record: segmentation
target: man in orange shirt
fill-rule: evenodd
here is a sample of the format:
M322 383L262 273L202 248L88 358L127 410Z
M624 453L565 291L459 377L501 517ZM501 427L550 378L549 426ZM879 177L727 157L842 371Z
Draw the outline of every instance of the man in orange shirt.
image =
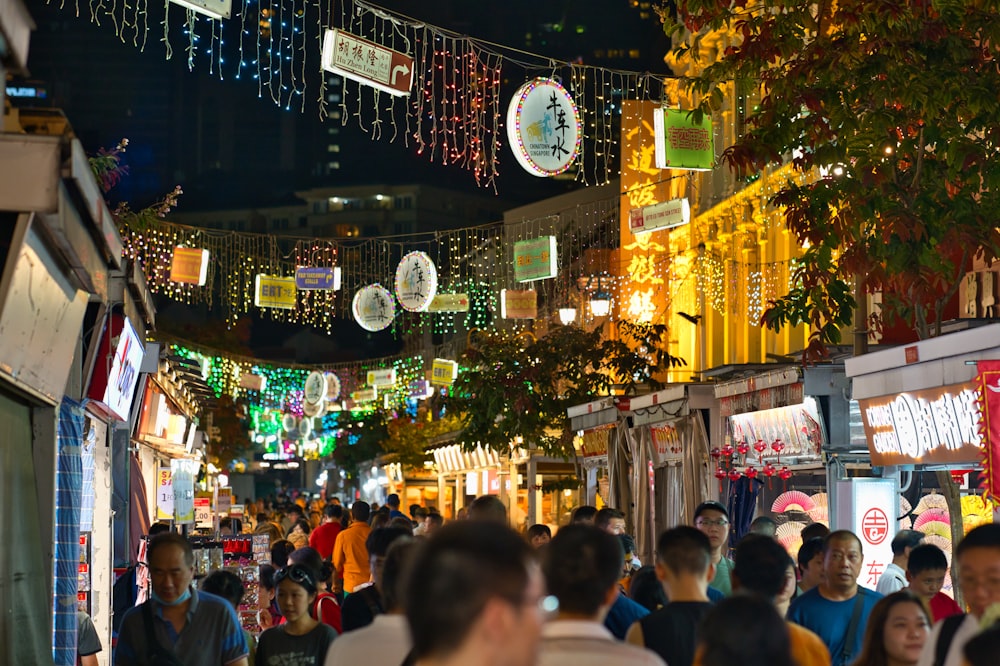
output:
M332 554L332 563L338 574L338 578L343 579L343 592L349 595L355 588L370 582L369 556L365 544L371 530L367 522L371 512L370 504L359 500L351 506L352 523L337 535Z

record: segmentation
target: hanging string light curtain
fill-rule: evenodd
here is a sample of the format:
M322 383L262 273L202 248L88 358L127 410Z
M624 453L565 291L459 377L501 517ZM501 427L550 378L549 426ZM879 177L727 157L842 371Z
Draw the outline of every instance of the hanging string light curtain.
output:
M46 0L100 25L107 25L121 41L144 51L157 34L167 60L182 54L190 70L201 64L219 78L249 79L257 86L259 97L287 110L305 111L311 98L321 119L357 126L375 141L400 142L435 162L469 171L479 186L495 189L504 139L502 122L508 100L501 98L502 80L525 81L538 76L559 78L571 93L582 116L583 148L575 170L577 180L587 185L606 184L619 173L616 132L620 118L622 99L663 100L665 74L619 70L567 62L446 30L360 0L335 3L331 0L162 0ZM413 58L412 84L407 95L393 95L355 80L345 79L339 98L328 91L330 74L324 70L323 40L332 27ZM81 12L80 3L90 5Z

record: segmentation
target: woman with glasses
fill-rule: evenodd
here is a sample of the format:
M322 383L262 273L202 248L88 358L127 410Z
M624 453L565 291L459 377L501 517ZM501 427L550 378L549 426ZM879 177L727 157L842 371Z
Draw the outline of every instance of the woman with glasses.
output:
M317 593L317 584L314 573L306 566L294 564L277 572L275 576L278 605L286 620L284 624L264 631L259 638L255 663L266 665L273 664L295 664L299 666L317 666L324 663L327 650L338 634L333 628L314 619L309 613Z

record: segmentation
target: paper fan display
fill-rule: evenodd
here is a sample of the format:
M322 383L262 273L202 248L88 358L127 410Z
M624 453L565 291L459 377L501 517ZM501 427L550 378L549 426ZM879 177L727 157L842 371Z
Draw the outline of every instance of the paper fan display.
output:
M915 513L920 514L931 509L942 509L947 511L947 502L945 497L938 493L930 493L922 497L914 511Z
M826 492L821 492L810 495L817 509L821 507L825 508L829 506L828 495Z
M814 522L821 522L825 524L829 521L828 506L817 506L813 509L811 509L806 512Z
M900 511L901 515L909 514L912 509L912 505L907 499L907 498L901 495L899 498Z
M951 532L950 525L934 520L936 521L929 521L920 526L919 530L928 536L935 535L951 540Z
M777 513L781 513L789 511L797 511L806 512L815 508L815 504L811 497L800 491L785 491L776 498L772 506L772 512Z
M801 532L806 523L791 521L778 526L776 532L776 538L792 557L795 557L802 544Z
M945 553L950 565L952 546L951 540L937 535L929 535L924 538L923 543L931 544L939 547Z
M923 511L913 523L913 529L921 530L922 526L930 522L940 522L950 526L950 520L948 510L936 508Z
M992 506L977 495L968 495L961 498L961 503L964 533L967 533L979 525L993 522Z

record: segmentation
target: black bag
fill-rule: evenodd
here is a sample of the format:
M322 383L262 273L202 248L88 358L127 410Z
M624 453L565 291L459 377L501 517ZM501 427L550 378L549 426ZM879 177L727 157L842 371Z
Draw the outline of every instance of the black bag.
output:
M147 661L150 666L184 666L183 662L171 651L163 647L156 639L150 602L146 601L142 606L143 619L146 632L147 652Z

